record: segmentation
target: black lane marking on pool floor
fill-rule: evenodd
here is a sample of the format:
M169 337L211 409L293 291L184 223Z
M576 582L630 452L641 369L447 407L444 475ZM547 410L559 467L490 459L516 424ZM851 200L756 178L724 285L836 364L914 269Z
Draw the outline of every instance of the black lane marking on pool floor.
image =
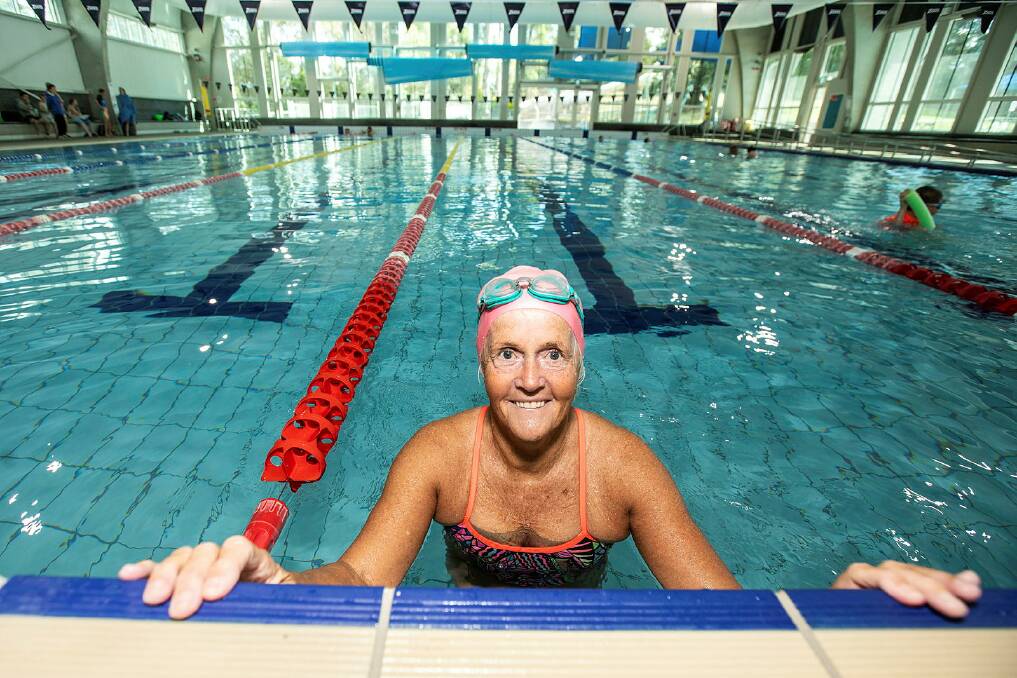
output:
M584 330L587 335L635 333L651 330L664 337L688 334L688 330L674 328L695 325L728 325L719 319L717 310L707 305L699 304L684 305L680 308L673 304L665 307L638 305L634 292L614 270L606 255L606 250L599 238L562 199L560 195L544 183L539 183L536 189L545 210L551 217L553 226L562 244L570 254L595 301L593 306L585 310Z
M150 295L138 290L118 290L106 293L93 307L101 309L101 313L139 312L156 311L148 317L159 318L224 316L238 317L261 321L282 323L287 317L293 302L256 301L234 302L228 301L260 265L272 257L293 233L303 228L309 221L315 210L303 215L295 214L290 218L280 220L268 233L269 237L252 237L233 255L223 263L210 270L204 279L194 285L191 293L184 297L165 295ZM318 213L330 204L330 194L324 194L318 197Z
M269 238L253 237L226 261L210 270L204 279L194 285L191 293L184 297L165 295L150 295L138 290L119 290L108 292L93 307L100 308L102 313L115 313L156 311L148 317L159 318L218 316L231 316L280 323L285 320L291 307L292 302L255 301L235 302L228 301L260 265L269 259L292 233L304 227L309 221L281 220L269 232Z

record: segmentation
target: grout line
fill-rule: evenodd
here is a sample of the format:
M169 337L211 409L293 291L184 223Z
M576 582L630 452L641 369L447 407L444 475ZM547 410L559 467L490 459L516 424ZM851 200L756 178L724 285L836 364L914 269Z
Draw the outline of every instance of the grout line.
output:
M386 586L383 590L378 622L377 622L370 664L367 676L371 678L379 678L381 674L389 624L394 597L395 589Z
M811 627L796 606L786 591L780 590L773 592L792 621L830 678L841 678L841 675L828 655Z

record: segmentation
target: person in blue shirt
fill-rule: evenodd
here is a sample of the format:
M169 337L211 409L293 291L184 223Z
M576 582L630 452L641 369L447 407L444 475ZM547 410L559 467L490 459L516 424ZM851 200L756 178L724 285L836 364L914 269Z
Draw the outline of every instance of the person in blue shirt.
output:
M119 93L116 98L118 111L118 118L123 136L137 136L136 123L136 111L134 103L132 99L126 92L125 88L119 87Z
M63 101L57 90L56 86L52 83L46 83L45 103L56 124L58 137L63 138L69 138L67 123Z

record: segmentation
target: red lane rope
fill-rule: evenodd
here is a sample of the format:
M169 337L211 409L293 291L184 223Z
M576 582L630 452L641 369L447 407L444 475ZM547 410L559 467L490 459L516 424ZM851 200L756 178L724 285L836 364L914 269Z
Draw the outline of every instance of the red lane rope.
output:
M50 168L0 175L0 183L51 175L68 174L75 172L72 167L56 167Z
M604 168L706 206L752 221L783 234L811 242L830 251L907 278L974 303L984 310L1011 316L1017 315L1017 297L954 277L944 272L930 269L885 255L877 251L855 246L828 235L768 216L647 176L634 173L627 169L596 161L583 155L527 139L527 141Z
M303 484L318 481L325 472L327 455L333 450L357 389L363 382L364 372L387 318L407 268L442 189L450 165L457 151L458 144L452 151L392 249L374 276L318 371L311 380L305 393L266 456L261 480L271 482L287 482L293 492ZM269 550L280 534L289 510L280 499L266 498L259 503L244 533L257 546Z

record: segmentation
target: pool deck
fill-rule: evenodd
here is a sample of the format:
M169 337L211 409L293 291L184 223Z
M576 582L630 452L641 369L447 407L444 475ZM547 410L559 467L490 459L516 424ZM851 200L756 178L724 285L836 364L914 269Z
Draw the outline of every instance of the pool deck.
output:
M168 621L165 606L149 607L140 602L143 583L84 578L14 577L0 591L0 660L4 676L245 676L420 676L704 675L715 676L1013 676L1017 663L1017 590L988 590L964 622L949 622L926 608L905 608L877 591L712 591L447 589L240 585L223 601L205 604L191 622Z

